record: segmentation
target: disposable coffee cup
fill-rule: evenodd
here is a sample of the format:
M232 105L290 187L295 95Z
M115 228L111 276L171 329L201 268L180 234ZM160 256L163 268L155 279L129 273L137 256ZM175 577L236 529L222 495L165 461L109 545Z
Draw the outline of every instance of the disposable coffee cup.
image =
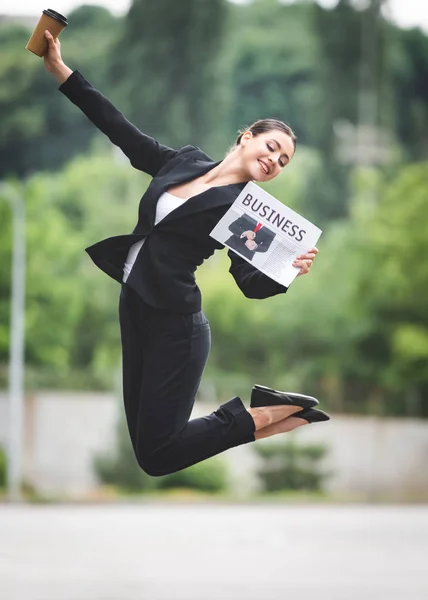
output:
M68 25L67 18L59 13L51 9L44 10L25 48L40 57L42 57L48 50L48 42L45 36L45 30L49 31L55 39L56 39L64 28Z

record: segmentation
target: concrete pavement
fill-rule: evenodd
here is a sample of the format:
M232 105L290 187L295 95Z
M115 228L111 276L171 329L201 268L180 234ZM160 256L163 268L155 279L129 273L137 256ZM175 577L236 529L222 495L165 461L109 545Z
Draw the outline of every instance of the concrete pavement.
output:
M428 600L428 506L389 506L165 505L143 504L106 506L0 506L0 600L317 600Z

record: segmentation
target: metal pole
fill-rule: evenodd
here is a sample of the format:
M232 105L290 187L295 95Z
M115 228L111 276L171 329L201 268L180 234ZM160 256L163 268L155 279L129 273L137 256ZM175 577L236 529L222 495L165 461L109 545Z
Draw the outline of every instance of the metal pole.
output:
M361 46L360 75L360 85L358 103L358 124L360 127L360 132L363 132L365 126L369 127L374 134L379 125L379 93L380 81L379 64L381 48L380 22L382 5L385 4L385 0L370 0L368 6L362 13ZM362 148L364 144L364 139L360 139Z
M9 500L13 502L21 500L22 468L23 438L24 374L24 350L25 294L25 263L26 247L25 224L25 207L23 199L11 185L0 184L0 194L9 202L13 216L12 282L10 324L9 394L9 434L7 454L7 486Z

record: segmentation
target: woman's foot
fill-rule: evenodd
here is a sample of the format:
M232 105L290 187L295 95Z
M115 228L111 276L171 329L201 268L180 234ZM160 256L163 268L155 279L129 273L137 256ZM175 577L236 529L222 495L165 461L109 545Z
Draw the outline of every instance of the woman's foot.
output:
M291 416L289 417L265 427L261 429L256 431L254 435L256 440L266 438L275 435L292 431L303 425L307 425L309 423L305 419L299 418L296 416Z
M281 405L298 405L305 409L312 408L319 404L318 400L310 396L293 392L284 392L271 388L257 384L255 384L252 389L250 406L253 408L257 407L261 407Z
M295 405L282 405L278 406L272 406L251 408L247 409L254 421L255 425L255 432L264 429L277 423L285 420L295 413L302 411L302 407Z
M320 410L314 409L305 409L307 410L302 410L293 416L288 417L281 421L278 421L256 431L255 434L255 439L261 439L282 433L287 433L303 425L311 423L326 421L330 419L330 416L326 413Z

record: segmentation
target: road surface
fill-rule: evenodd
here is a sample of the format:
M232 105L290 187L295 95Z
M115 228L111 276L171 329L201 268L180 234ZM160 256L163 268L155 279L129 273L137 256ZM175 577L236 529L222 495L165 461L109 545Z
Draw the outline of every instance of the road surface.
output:
M385 506L193 505L143 504L104 506L18 506L0 505L0 600L315 600L428 600L428 506Z

